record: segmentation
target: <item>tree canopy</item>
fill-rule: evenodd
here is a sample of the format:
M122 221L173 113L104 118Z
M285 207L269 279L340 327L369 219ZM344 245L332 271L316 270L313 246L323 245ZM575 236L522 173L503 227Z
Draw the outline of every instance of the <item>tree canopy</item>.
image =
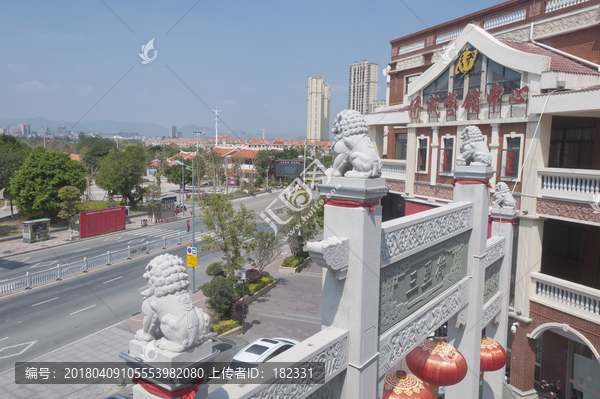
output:
M120 193L132 206L142 199L143 190L141 186L146 164L146 154L144 148L140 143L133 145L128 145L123 149L119 149L113 148L105 158L101 161L99 170L97 174L97 185L101 188L114 193Z
M15 174L11 182L10 190L15 199L15 203L20 213L28 215L40 215L53 216L60 210L61 202L57 192L64 186L74 186L82 192L86 189L86 171L84 166L79 162L70 159L68 154L51 151L40 152L34 151L28 156L23 165Z
M2 134L0 137L0 190L9 188L10 184L10 180L18 169L22 166L31 150L28 146L13 136Z
M87 167L97 169L102 159L104 159L109 153L111 149L116 148L116 144L111 140L107 138L86 136L80 137L80 138L76 146L76 148L80 155L82 160Z
M318 223L320 214L323 206L320 199L312 199L306 206L298 209L299 210L288 209L287 214L289 218L287 223L280 226L279 232L288 245L293 257L297 256L303 249L307 241L315 237L319 231Z
M213 251L222 251L225 271L229 276L242 268L245 262L251 260L246 258L241 254L244 252L250 254L254 246L254 242L252 239L256 230L255 213L241 204L239 210L235 210L232 203L226 199L222 194L211 195L207 203L201 204L202 215L201 219L205 224L206 228L210 229L214 236L206 236L204 239L205 244L199 249L202 251L209 249Z

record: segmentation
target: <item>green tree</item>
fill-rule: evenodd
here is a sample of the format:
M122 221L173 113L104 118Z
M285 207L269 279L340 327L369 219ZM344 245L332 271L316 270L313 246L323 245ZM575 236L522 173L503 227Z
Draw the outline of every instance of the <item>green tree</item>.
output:
M119 193L126 200L125 205L129 202L130 205L134 205L142 199L143 191L141 185L143 176L145 171L146 159L145 150L141 144L127 145L124 150L118 149L112 149L106 157L101 161L99 170L97 173L97 185L110 193Z
M61 202L58 193L61 188L67 186L75 186L81 193L86 187L86 171L84 166L79 162L70 159L68 154L60 152L49 151L41 152L33 151L25 161L24 165L16 172L14 177L11 181L11 192L15 199L15 203L21 214L54 216L60 208Z
M166 166L164 169L164 174L168 179L175 184L181 185L182 177L182 167L184 170L184 188L186 183L191 185L192 181L192 171L187 169L180 165L174 165L172 166ZM187 159L182 162L191 167L192 165L192 159Z
M283 242L281 238L273 232L269 231L258 230L255 234L254 239L254 243L255 245L251 255L253 262L253 264L261 274L266 267L273 262L275 258L279 255L283 246Z
M60 210L57 216L63 219L67 219L69 223L69 235L71 240L72 234L72 220L75 215L80 211L82 203L81 202L81 191L77 187L71 186L66 186L59 189L58 194L59 199L63 201L60 205Z
M0 137L0 191L4 189L4 197L10 199L11 211L11 216L13 215L12 208L12 201L13 197L10 192L10 180L14 177L15 173L23 164L31 151L30 147L14 137L9 135L2 134Z
M144 191L144 195L148 201L148 210L149 214L152 214L152 219L155 220L155 213L162 205L160 200L161 196L160 187L156 184L152 184L147 186Z
M317 220L319 212L320 200L312 199L306 206L298 210L288 209L287 213L289 221L280 227L279 232L287 244L289 245L292 256L296 257L303 249L307 241L315 237L318 233Z
M216 315L220 317L228 317L230 309L235 302L234 296L235 296L234 282L230 279L221 276L217 276L208 284L203 285L202 289L203 293L207 298L206 303L209 309Z
M251 260L243 257L243 252L248 254L253 251L254 243L252 239L257 228L256 225L254 212L248 209L242 203L239 210L235 210L232 203L226 199L222 194L211 195L207 203L201 203L202 216L200 218L204 222L205 226L213 232L215 236L207 236L203 239L205 243L199 251L210 250L214 252L219 251L223 252L223 259L225 271L228 275L233 275L236 271L241 270L245 262Z

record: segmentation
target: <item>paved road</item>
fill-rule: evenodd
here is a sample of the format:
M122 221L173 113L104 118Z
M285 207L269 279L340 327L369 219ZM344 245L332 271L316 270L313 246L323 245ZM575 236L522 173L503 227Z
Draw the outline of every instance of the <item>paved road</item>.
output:
M146 282L142 275L149 260L162 253L170 253L185 258L186 247L183 245L96 270L0 299L0 324L2 328L0 334L0 372L13 367L15 361L27 361L116 323L128 319L133 315L139 313L141 300L140 291L146 287ZM199 254L199 264L206 265L221 259L222 254L205 251ZM211 278L204 273L205 266L196 271L196 287L199 287Z
M111 325L129 318L140 311L140 291L147 285L142 276L145 267L149 260L162 253L171 253L185 258L186 245L181 245L102 268L5 297L0 299L0 373L14 366L14 362L30 360ZM0 260L0 276L21 275L28 271L36 271L55 266L58 261L66 263L71 259L80 260L85 254L104 253L110 248L123 247L135 240L140 242L167 234L175 235L184 229L186 221L179 221L157 227L151 227L56 247ZM199 267L196 271L196 288L210 279L205 273L205 267L221 258L221 254L205 251L199 254ZM277 196L272 193L246 199L234 200L237 207L241 203L258 212L265 209ZM259 223L260 230L270 228L264 223Z
M129 231L125 231L83 240L78 242L53 247L35 252L0 258L0 281L25 275L26 272L37 272L61 265L79 261L85 257L89 258L105 254L109 251L121 250L147 241L153 241L177 237L179 233L183 233L187 231L186 227L187 219L177 221ZM275 200L273 207L284 205L278 199L278 192L272 194L261 194L254 197L248 197L232 200L236 208L241 204L255 211L256 216L260 219L260 213ZM203 223L196 217L196 241L200 240L200 234L207 231ZM269 227L264 224L259 223L259 229L265 229ZM10 245L10 241L2 243L0 247ZM140 219L133 219L135 223L140 223Z

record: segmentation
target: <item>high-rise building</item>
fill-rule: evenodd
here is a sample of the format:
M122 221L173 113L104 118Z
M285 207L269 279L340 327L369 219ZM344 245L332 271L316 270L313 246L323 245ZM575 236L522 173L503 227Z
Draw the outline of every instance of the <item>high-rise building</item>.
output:
M183 137L182 132L178 131L176 133L176 138L181 138Z
M177 132L176 126L175 125L171 125L169 128L169 138L176 138Z
M64 126L60 126L58 127L57 128L57 135L59 136L63 136L67 135L67 131L65 127Z
M18 127L21 135L25 135L25 136L30 134L30 125L26 123L19 123Z
M373 63L363 60L362 63L355 62L350 66L349 81L349 103L348 108L364 114L370 111L372 103L377 101L378 68L378 64Z
M329 135L330 101L330 90L328 84L324 83L322 77L318 77L314 78L310 76L308 78L308 94L307 117L307 139L312 140L328 140Z

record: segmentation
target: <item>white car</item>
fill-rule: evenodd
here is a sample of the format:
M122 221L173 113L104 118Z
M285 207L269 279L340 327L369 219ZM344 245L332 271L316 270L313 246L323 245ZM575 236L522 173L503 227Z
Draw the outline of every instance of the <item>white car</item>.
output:
M256 367L258 364L269 361L269 360L287 350L299 343L299 341L286 338L261 338L249 344L234 356L230 366L234 370L241 368L248 369Z

